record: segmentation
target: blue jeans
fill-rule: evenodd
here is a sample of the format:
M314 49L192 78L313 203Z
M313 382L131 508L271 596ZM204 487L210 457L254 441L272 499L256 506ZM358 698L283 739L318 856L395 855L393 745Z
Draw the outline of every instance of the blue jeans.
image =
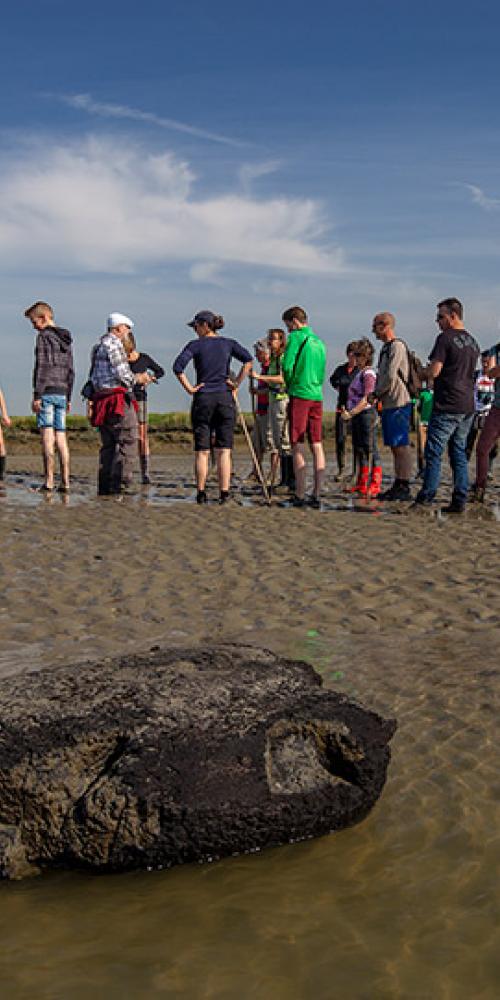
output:
M37 427L40 429L53 429L57 432L64 432L66 429L67 400L65 395L53 394L42 394L41 399L41 407L37 415Z
M473 414L458 414L434 411L431 415L425 452L425 465L423 485L416 499L422 501L434 499L440 480L442 456L447 444L453 476L453 496L460 502L466 503L468 488L468 478L466 448L467 439L473 419Z

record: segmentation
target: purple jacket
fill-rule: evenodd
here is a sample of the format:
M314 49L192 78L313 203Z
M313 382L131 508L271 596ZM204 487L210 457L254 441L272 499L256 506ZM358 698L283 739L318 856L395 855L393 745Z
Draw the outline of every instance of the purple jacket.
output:
M64 329L56 327L47 327L38 333L35 346L35 362L33 374L33 390L35 399L39 399L42 395L47 393L65 395L69 403L71 397L74 379L74 372L72 348L72 337L70 332Z

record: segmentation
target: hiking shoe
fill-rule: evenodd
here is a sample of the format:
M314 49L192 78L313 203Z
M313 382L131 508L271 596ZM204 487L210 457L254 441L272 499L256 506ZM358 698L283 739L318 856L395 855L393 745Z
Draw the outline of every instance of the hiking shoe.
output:
M430 499L426 498L419 499L418 496L411 505L410 510L421 510L430 509L434 506L434 501Z
M307 505L313 509L320 510L321 508L321 499L312 495L307 498Z
M412 499L409 487L395 481L390 488L379 495L379 499L385 501L409 501Z
M466 506L465 502L452 497L451 502L446 506L441 508L441 512L447 514L461 514L465 513Z
M474 485L469 498L469 502L474 503L485 503L485 489Z
M207 495L205 490L198 490L197 494L196 499L197 504L204 504L208 503L208 500Z

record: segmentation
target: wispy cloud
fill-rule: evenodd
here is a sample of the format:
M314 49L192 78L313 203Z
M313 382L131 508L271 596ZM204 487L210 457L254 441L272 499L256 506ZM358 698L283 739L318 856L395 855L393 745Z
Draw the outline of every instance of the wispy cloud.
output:
M115 137L92 137L64 144L46 139L29 149L24 145L0 162L0 202L5 206L0 223L0 258L9 268L34 266L45 273L139 273L174 262L184 262L191 271L191 280L220 281L220 268L247 265L255 270L278 269L313 275L337 273L342 265L342 250L325 244L330 228L322 204L314 199L281 197L255 198L244 194L224 193L196 195L196 177L190 165L169 152L157 154L138 144L123 145L117 158Z
M250 193L254 181L268 175L276 172L280 166L280 161L276 160L242 164L240 168L239 173L240 184L242 189L245 193Z
M124 105L94 100L90 94L58 94L50 93L45 96L55 99L76 110L82 111L95 116L111 119L117 119L147 123L161 128L180 132L195 137L239 148L246 148L249 144L241 140L230 137L183 122L158 115L155 113L134 108Z
M481 188L475 185L469 184L465 184L464 187L470 192L473 203L478 205L483 209L487 211L496 211L500 210L500 199L487 196Z

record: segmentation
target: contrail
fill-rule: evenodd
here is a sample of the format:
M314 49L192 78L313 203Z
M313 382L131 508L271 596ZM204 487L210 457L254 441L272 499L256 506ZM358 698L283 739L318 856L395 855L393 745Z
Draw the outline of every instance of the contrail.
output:
M73 108L106 118L112 118L145 122L166 129L175 130L196 137L238 148L247 147L248 143L193 126L173 119L163 117L154 113L117 104L105 102L95 101L90 94L62 95L52 94L46 95L56 99Z

